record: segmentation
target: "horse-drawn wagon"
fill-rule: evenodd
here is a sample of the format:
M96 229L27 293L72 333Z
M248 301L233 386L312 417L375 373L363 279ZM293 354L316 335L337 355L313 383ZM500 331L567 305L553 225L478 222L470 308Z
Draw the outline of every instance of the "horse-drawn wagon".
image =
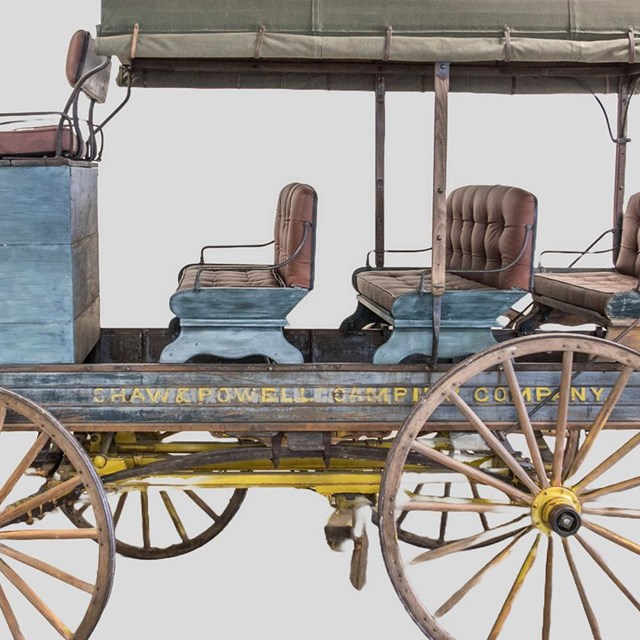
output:
M632 2L475 3L472 15L466 2L353 2L191 2L187 12L179 3L104 0L97 40L81 30L71 40L66 68L73 95L53 126L0 130L0 195L1 199L0 428L0 605L6 637L89 639L109 599L116 555L159 560L188 553L211 541L228 525L251 487L307 488L329 498L334 511L324 530L331 547L353 544L351 581L358 588L365 582L367 542L360 515L371 510L390 579L409 614L428 638L618 638L638 621L638 457L640 216L638 196L624 196L629 104L638 86L640 14ZM248 247L206 244L196 261L183 267L170 303L175 319L167 329L106 329L100 326L97 268L97 167L108 120L93 114L106 97L111 56L120 60L118 79L127 96L146 87L322 89L371 92L376 105L375 248L353 276L355 311L336 329L287 329L286 317L303 298L314 295L316 228L322 221L322 193L308 183L292 182L282 188L276 206L272 255L263 263L247 263L240 255ZM610 133L615 147L611 268L534 269L539 199L520 185L478 184L447 188L447 119L449 91L548 94L617 92L619 113ZM385 103L388 91L434 92L432 245L422 266L387 266L396 252L385 244ZM550 321L581 327L573 332L544 329ZM78 116L82 93L90 99L87 123ZM533 305L518 313L512 306L529 294Z

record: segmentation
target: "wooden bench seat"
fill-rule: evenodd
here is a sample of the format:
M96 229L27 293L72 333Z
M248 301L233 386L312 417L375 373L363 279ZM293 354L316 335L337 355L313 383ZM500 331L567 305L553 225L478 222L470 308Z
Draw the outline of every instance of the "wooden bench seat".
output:
M537 205L535 196L516 187L472 185L454 190L447 199L447 263L446 290L442 298L439 355L444 358L453 358L473 353L495 343L491 331L498 317L531 288L533 253ZM430 356L432 352L433 302L429 269L411 268L365 268L356 270L352 278L357 294L358 306L354 314L343 322L342 330L360 329L368 324L381 322L392 327L390 337L374 354L373 363L396 363L412 355Z
M619 332L613 329L627 327L640 316L640 292L638 287L640 272L640 194L636 194L629 199L623 218L620 250L614 267L608 270L596 269L574 269L546 270L534 276L533 300L536 306L530 317L538 317L538 324L551 319L556 322L563 322L563 316L597 324L611 329L607 336L614 337ZM634 342L636 347L640 345L640 335ZM552 316L551 310L559 312ZM531 326L531 319L526 320Z
M274 240L261 246L274 245L274 263L266 265L249 265L215 264L204 262L204 250L223 248L218 246L203 247L200 263L187 265L180 271L178 288L171 298L170 307L180 322L180 335L162 351L160 362L184 362L198 355L207 355L233 359L258 355L264 356L276 362L289 363L304 362L300 351L285 339L283 332L287 316L313 287L317 198L315 190L307 184L292 183L281 189L276 215Z

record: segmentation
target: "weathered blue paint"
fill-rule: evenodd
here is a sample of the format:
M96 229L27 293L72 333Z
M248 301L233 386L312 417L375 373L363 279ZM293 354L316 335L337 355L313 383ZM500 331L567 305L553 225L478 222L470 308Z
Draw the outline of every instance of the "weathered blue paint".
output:
M97 168L87 163L31 161L2 164L0 168L0 363L70 363L82 361L98 339L100 330L99 309L97 192Z
M234 359L254 355L263 355L279 363L303 363L302 353L285 339L282 328L287 324L286 317L291 311L308 293L307 289L292 287L268 288L217 288L179 290L171 298L170 305L172 310L180 320L181 331L177 339L166 347L161 354L160 362L184 362L195 356L204 354Z
M438 353L441 358L454 358L476 353L495 344L491 329L497 325L497 318L525 295L525 291L515 290L496 290L446 291L442 297L441 321ZM373 362L377 364L389 364L401 362L405 358L412 355L431 356L433 336L433 298L431 294L417 292L398 296L390 312L361 295L357 296L359 308L353 316L364 315L363 306L393 327L389 340L379 347L374 354Z

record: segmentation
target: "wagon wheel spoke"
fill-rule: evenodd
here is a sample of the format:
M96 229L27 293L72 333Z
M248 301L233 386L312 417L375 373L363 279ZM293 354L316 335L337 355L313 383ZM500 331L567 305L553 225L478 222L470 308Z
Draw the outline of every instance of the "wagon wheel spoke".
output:
M596 480L608 471L619 462L635 448L640 442L640 432L625 442L622 446L604 460L578 482L573 489L578 496Z
M545 488L549 486L549 482L540 450L538 446L535 433L523 398L520 392L520 387L512 360L508 358L503 364L503 369L506 375L511 395L513 399L519 425L523 433L532 457L532 461L541 487Z
M640 519L640 509L620 508L613 507L593 508L587 507L582 509L582 513L586 515L592 515L610 517L636 519Z
M27 499L8 506L0 514L0 528L31 512L37 511L47 505L52 504L61 498L67 495L82 483L81 477L73 477L67 480L33 496Z
M470 489L473 496L476 500L480 500L480 495L476 483L470 480L469 481ZM483 513L479 513L479 518L482 526L485 531L489 529L489 524L486 515Z
M192 490L186 490L185 493L193 502L199 506L201 510L205 512L214 522L220 521L220 515L213 510L199 495Z
M405 520L411 509L407 507L408 503L402 506L403 510L399 516L397 520L397 526L400 531L401 526ZM420 496L422 491L424 487L424 483L418 483L412 492L408 493L410 497L416 496Z
M409 494L410 500L399 507L402 511L401 517L410 511L436 511L445 514L458 511L463 512L473 512L483 515L490 512L499 512L512 511L515 509L523 509L528 507L516 504L512 502L492 502L479 498L462 498L446 496L442 497L423 494L417 495ZM489 528L487 524L485 530ZM397 521L400 522L400 516Z
M177 485L157 486L140 482L129 487L114 485L111 489L119 489L119 493L114 492L110 497L116 534L116 546L118 553L130 557L142 559L157 559L173 557L193 551L214 538L225 528L238 510L244 499L247 490L241 489L235 490L213 489L206 491L207 499L203 498L200 493L192 489L184 489ZM80 502L67 504L64 510L66 514L76 526L84 528L93 526L93 517L90 511L83 510L84 505ZM169 529L164 526L170 523Z
M453 609L464 597L464 596L470 592L472 588L479 584L483 577L492 569L507 558L510 555L518 541L532 529L526 528L516 535L507 545L507 546L494 556L486 563L468 580L444 603L437 609L434 615L436 618L441 617Z
M469 422L483 437L485 441L495 452L520 481L535 495L539 490L539 487L533 482L529 476L518 462L499 439L458 394L452 393L447 397L460 411Z
M25 640L25 639L15 614L6 596L4 589L0 585L0 609L6 621L12 636L13 640Z
M449 469L458 473L461 473L477 483L493 487L501 491L513 499L530 505L534 501L531 495L527 494L506 482L490 474L470 466L427 446L419 441L414 441L411 445L412 450Z
M0 558L0 571L7 579L50 624L57 631L59 635L68 640L73 638L73 632L35 592L18 574Z
M438 541L442 543L445 539L448 520L448 510L443 510L440 517L440 524L438 536ZM451 492L451 483L445 483L444 487L443 496L445 499L449 497Z
M129 495L126 491L125 493L121 494L119 498L115 509L113 513L113 517L114 527L117 528L119 522L126 502ZM86 510L82 505L81 509L77 510L77 515L81 517Z
M593 635L594 640L601 640L602 638L597 620L595 614L587 596L585 588L578 572L578 569L569 546L569 542L566 538L562 540L563 548L568 564L586 616Z
M26 530L17 530L5 529L0 531L0 540L79 540L84 539L97 541L99 537L98 529L94 528L81 529L83 530L71 529L48 529Z
M141 520L142 524L142 536L144 549L149 549L151 546L150 534L149 505L149 499L147 489L142 489L140 493Z
M601 556L579 533L576 537L578 541L591 557L594 561L631 603L634 607L640 611L640 602L614 573Z
M0 504L3 503L27 470L48 442L50 437L45 433L41 433L37 438L33 445L29 449L0 489Z
M436 489L431 486L435 483L419 483L406 490L405 495L407 501L402 504L396 522L398 538L407 543L420 548L432 549L449 543L461 537L449 516L454 513L478 513L481 530L490 529L484 512L496 512L507 509L512 510L519 507L509 502L495 504L480 497L477 487L471 487L469 495L463 497L452 494L453 482L443 480L441 490L435 495ZM419 516L427 512L439 513L435 527L429 527L430 531L425 531L424 522L418 517L406 518L412 514ZM373 521L377 524L378 518L375 512ZM429 488L429 493L425 493L425 487Z
M583 493L582 498L584 502L594 501L613 493L618 493L630 490L640 486L640 476L635 477L608 485Z
M640 554L640 544L637 543L630 540L624 536L617 534L609 529L587 520L583 520L584 526L598 535L636 554Z
M538 534L535 539L502 606L497 618L488 636L488 640L494 640L498 638L511 611L515 599L522 587L537 557L537 551L541 534Z
M530 526L524 526L513 530L501 531L504 529L522 521L523 519L528 518L528 514L523 514L503 524L483 532L450 543L429 551L420 554L411 561L411 564L417 564L443 557L447 555L482 545L487 545L494 541L501 541L507 538L516 536L526 531L530 530Z
M160 494L167 510L178 534L183 542L189 542L189 537L187 534L183 523L179 516L171 499L166 491L161 491Z
M0 428L0 453L4 459L0 469L2 476L0 490L4 504L0 512L0 618L12 639L61 637L76 640L88 640L109 597L114 569L114 550L113 529L104 491L87 455L77 440L52 416L31 402L11 392L0 389L0 426L8 408L27 426L22 430ZM94 512L95 526L82 530L61 526L58 507L77 493L82 493Z
M551 627L551 609L553 593L553 567L554 545L553 537L549 536L547 540L547 550L545 567L544 588L543 613L542 640L549 640Z
M564 351L562 358L562 365L559 394L558 407L555 430L555 445L553 455L551 482L551 486L560 486L562 482L562 473L566 441L568 413L572 378L573 360L573 352L569 351Z
M25 553L0 543L0 554L4 555L26 565L34 568L63 582L86 592L92 594L95 586L59 568Z
M4 427L5 421L6 420L7 410L6 406L2 406L1 408L0 406L0 430L1 432Z
M552 640L574 627L576 637L615 638L622 620L633 629L640 621L640 588L635 578L640 570L640 544L631 532L639 516L640 476L634 476L640 463L640 427L630 421L628 407L637 403L640 356L630 349L591 337L559 334L535 336L509 341L467 359L442 376L416 406L394 440L385 465L378 507L381 545L387 569L401 600L427 637L440 640L512 637L521 615L532 620L522 637ZM477 522L482 514L489 530L472 531L447 543L418 555L394 534L396 522L408 512L438 521L443 513L460 528ZM471 449L447 451L430 446L424 435L429 432L446 433L442 423L451 420L459 430L473 430L484 442ZM445 498L436 491L406 492L407 485L426 482L434 469L464 477L471 489L452 491ZM474 389L505 385L510 394L498 403L479 399ZM548 402L530 409L536 383L551 393ZM611 597L612 606L598 607L595 588ZM555 363L548 367L549 381L542 379L538 365L542 360ZM592 396L585 401L583 390L594 384ZM501 599L495 598L503 584L509 585ZM532 601L540 604L538 611L530 609ZM444 588L449 599L438 598ZM515 425L501 433L501 425ZM500 549L489 548L501 539ZM540 541L548 542L543 554ZM428 464L416 464L421 456Z
M579 448L568 472L567 477L574 475L583 463L591 449L602 429L606 424L611 414L621 397L626 387L633 372L633 368L626 366L621 371L611 391L590 427L585 439Z
M578 430L570 430L567 434L562 471L562 484L566 484L566 481L570 474L570 471L574 463L580 444L581 432Z

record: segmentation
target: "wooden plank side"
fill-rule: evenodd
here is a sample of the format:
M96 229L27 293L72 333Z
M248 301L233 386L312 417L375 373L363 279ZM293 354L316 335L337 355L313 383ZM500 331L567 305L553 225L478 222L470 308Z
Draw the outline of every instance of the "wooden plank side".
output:
M98 170L96 166L86 162L86 166L71 166L70 191L70 242L76 242L85 237L98 233L97 194L97 186Z
M74 356L74 362L82 362L90 351L95 347L100 335L100 298L96 297L87 307L84 311L77 316L73 324Z
M228 368L180 367L169 370L151 366L132 371L73 367L73 373L0 372L0 386L10 388L49 409L68 427L91 430L91 424L134 425L161 430L167 425L181 424L186 429L204 425L255 425L255 432L263 432L265 424L277 425L280 430L299 429L335 430L337 425L352 424L354 431L366 424L398 428L420 397L443 374L421 370L403 371L365 367L343 371L338 367L311 368L267 366L232 370ZM459 392L481 419L493 423L516 424L516 415L507 381L502 371L484 373ZM604 369L584 372L571 384L571 424L587 424L593 420L615 383L618 373ZM557 391L558 371L517 371L525 406L530 409L546 402L534 413L533 422L553 423L558 402ZM637 399L640 395L640 374L635 373L610 419L616 423L636 424L638 419ZM451 403L444 403L433 417L437 422L457 424L464 422L458 409Z
M73 320L71 270L71 246L66 244L33 245L3 244L0 248L0 299L4 300L0 308L0 323L38 323L65 322Z
M70 230L70 168L66 166L0 166L0 237L3 243L59 244L69 242Z
M84 313L87 309L99 296L99 277L98 234L94 233L81 239L72 245L72 275L72 292L73 316L74 318ZM99 314L97 327L99 330Z
M19 363L23 364L39 364L43 362L60 363L73 363L73 323L62 322L14 323L0 323L0 363L5 364Z

